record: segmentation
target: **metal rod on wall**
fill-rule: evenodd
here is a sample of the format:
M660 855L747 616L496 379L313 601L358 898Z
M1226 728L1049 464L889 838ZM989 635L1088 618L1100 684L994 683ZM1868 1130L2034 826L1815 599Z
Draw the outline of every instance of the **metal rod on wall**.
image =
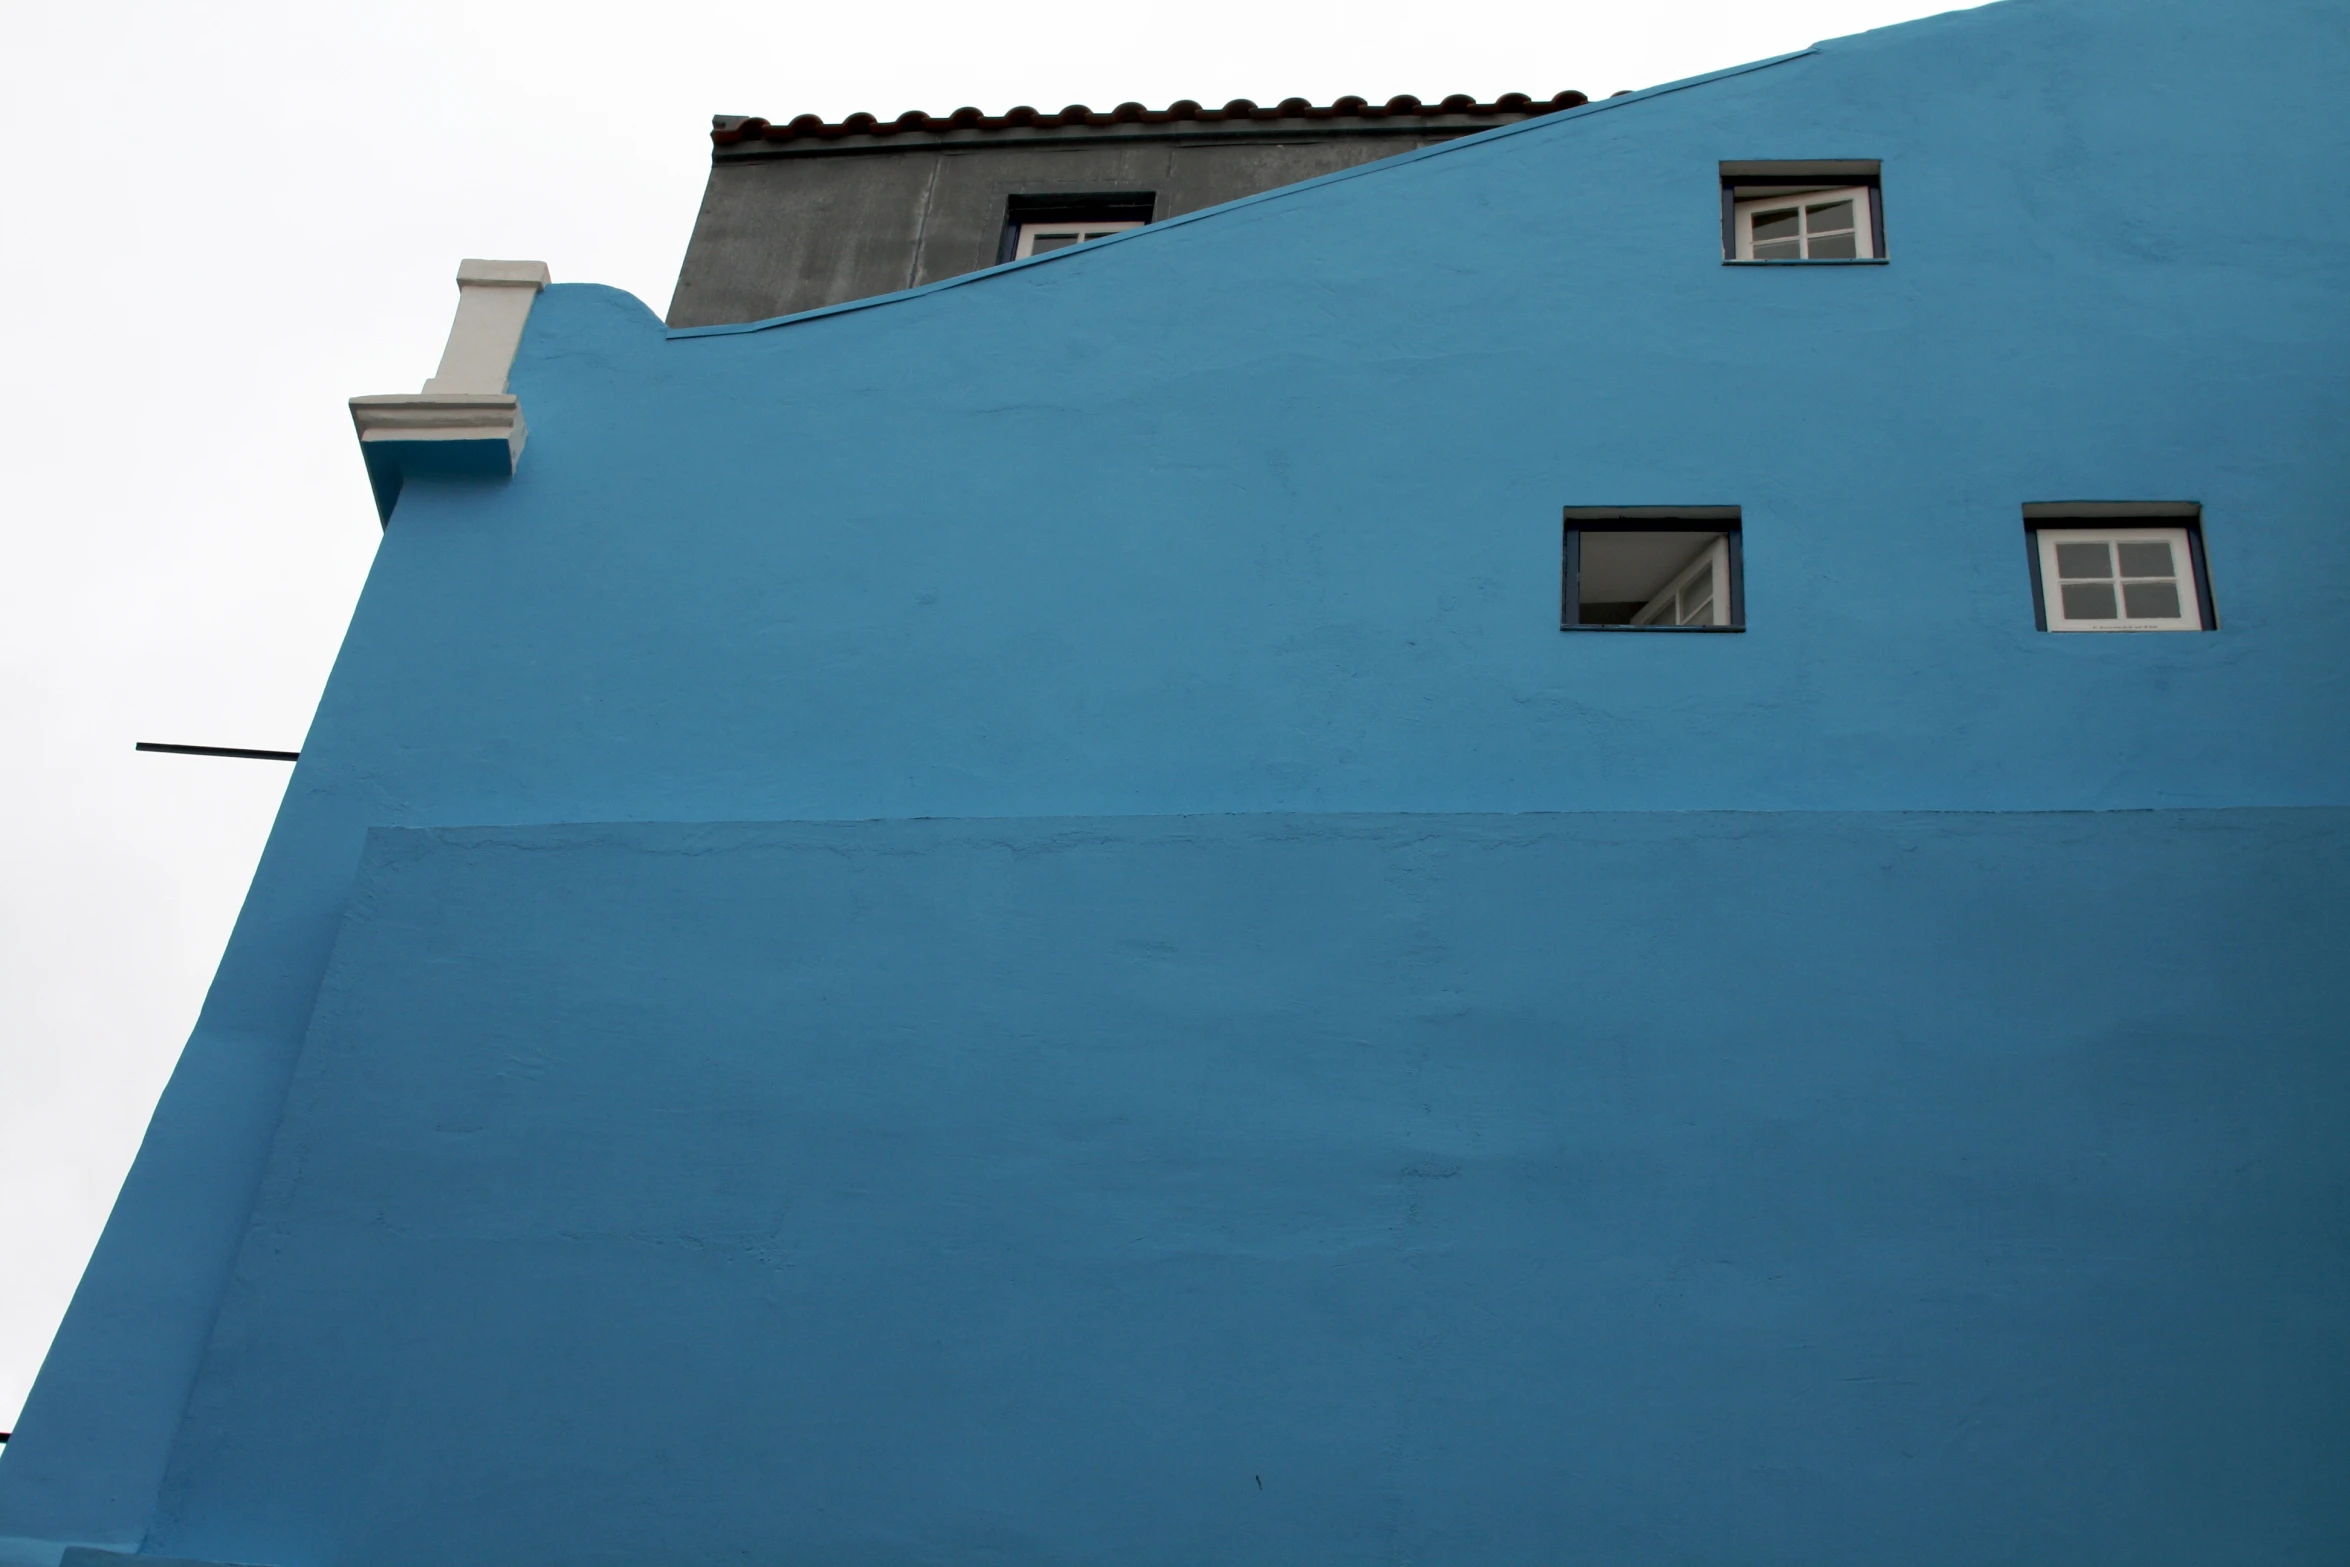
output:
M299 751L286 751L147 742L137 742L134 747L135 751L291 762L299 759Z

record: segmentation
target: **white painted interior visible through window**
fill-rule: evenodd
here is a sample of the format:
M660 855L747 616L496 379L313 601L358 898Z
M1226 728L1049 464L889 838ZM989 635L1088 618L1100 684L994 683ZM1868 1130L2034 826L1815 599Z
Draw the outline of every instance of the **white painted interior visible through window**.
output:
M1626 529L1590 528L1580 529L1576 586L1577 622L1586 625L1649 626L1732 625L1731 567L1728 535L1724 530Z
M1716 536L1633 616L1633 626L1730 625L1729 564L1727 536Z

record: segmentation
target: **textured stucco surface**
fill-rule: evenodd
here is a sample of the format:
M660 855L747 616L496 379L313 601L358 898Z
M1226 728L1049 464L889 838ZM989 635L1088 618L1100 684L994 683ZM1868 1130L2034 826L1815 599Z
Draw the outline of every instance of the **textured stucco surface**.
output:
M2334 0L2010 0L1699 84L1604 102L875 305L744 333L674 337L635 299L579 285L540 298L512 375L533 434L510 484L417 479L404 490L212 993L0 1470L0 1560L52 1567L65 1540L322 1567L398 1528L272 1559L270 1541L320 1540L365 1467L308 1460L273 1494L237 1462L283 1438L232 1418L238 1326L269 1302L226 1295L369 830L459 823L1733 811L1848 824L1809 853L1809 897L1766 923L1678 848L1669 875L1614 859L1573 917L1600 933L1688 903L1803 960L1721 988L1676 944L1623 949L1624 984L1664 1010L1769 1002L1823 1084L1864 1039L1795 1029L1782 972L1829 972L1839 942L1878 942L1862 813L2137 812L2123 857L2013 855L1994 924L2123 877L2111 928L2176 937L2093 949L2079 981L2110 1004L2172 987L2183 1039L2099 1055L2062 1116L2005 1145L2011 1195L2088 1179L2131 1117L2183 1129L2238 1103L2245 1178L2340 1081L2314 1046L2250 1087L2258 1040L2342 1011L2344 980L2285 913L2334 904L2254 897L2194 813L2350 805L2349 206L2335 198L2350 152L2350 29ZM1972 1314L1940 1369L2062 1339L2103 1382L2008 1377L1976 1415L1933 1427L1957 1474L2037 1473L2117 1533L2064 1559L2145 1560L2232 1521L2279 1563L2338 1560L2342 1509L2304 1489L2301 1459L2339 1446L2293 1389L2329 1386L2344 1343L2202 1336L2152 1290ZM2019 507L2066 498L2200 501L2221 628L2208 636L2064 637L2034 632ZM1556 629L1560 505L1741 505L1749 630L1728 637L1562 636ZM1739 269L1719 263L1720 159L1882 157L1889 265ZM2152 1229L2117 1255L2106 1207L2059 1205L2031 1236L2058 1274L2295 1281L2339 1246L2338 1214L2311 1194L2299 1220L2240 1225L2225 1254ZM1872 1493L1876 1425L1757 1372L1757 1405L1837 1434L1796 1516L1856 1550L1848 1496L1909 1495L1922 1525L1950 1518L1925 1492ZM1507 1559L1535 1536L1445 1534L1493 1484L1438 1465L1457 1492L1356 1469L1365 1490L1437 1511L1387 1521L1431 1559ZM1843 1128L1887 1161L1804 1193L1903 1191L1905 1146L1867 1118L1938 1136L2002 1125L1986 1093L1937 1132L1924 1077ZM2000 994L2011 971L1925 942L1874 950L1926 995ZM2204 1437L2163 1413L2230 1398L2227 1428L2273 1465L2181 1482ZM2126 1421L2107 1343L2146 1347L2137 1379L2221 1377ZM564 1337L509 1336L512 1374L566 1409ZM1322 952L1336 994L1380 992L1395 968L1375 942ZM2222 906L2299 964L2208 966ZM1668 1164L1680 1134L1630 1109L1575 1122ZM460 956L371 994L421 1008L477 984ZM1405 1454L1488 1440L1465 1404L1396 1438ZM1689 1375L1663 1326L1609 1396ZM2190 1207L2228 1189L2201 1131L2179 1133ZM1466 1328L1432 1346L1403 1315L1373 1358L1485 1352ZM1360 919L1335 872L1282 939ZM1766 1138L1711 1190L1786 1179ZM2021 1409L2077 1418L2063 1446L2006 1421ZM993 1448L978 1396L956 1409L976 1464ZM1937 1034L1912 1073L1998 1042ZM1654 1498L1671 1475L1601 1469L1613 1491ZM1790 1237L1859 1225L1824 1196ZM2293 884L2289 832L2245 860ZM1391 1152L1395 1125L1365 1114L1343 1140ZM866 1265L885 1277L891 1231L876 1216ZM1842 1319L1812 1299L1785 1342ZM570 1555L503 1535L513 1559L551 1563ZM1460 1103L1507 1109L1503 1090L1464 1082ZM2336 864L2331 826L2306 841L2311 863ZM1153 1438L1215 1447L1207 1421ZM1063 1510L1081 1559L1090 1505ZM1740 896L1797 884L1784 863ZM1946 1284L1980 1270L1948 1246ZM1752 1328L1724 1305L1724 1345Z
M364 865L150 1548L176 1556L419 1567L487 1560L1244 1563L1703 1561L1759 1563L2321 1560L2350 1550L2335 1484L2350 1455L2350 1253L2342 1233L2350 1091L2336 985L2311 985L2350 943L2350 811L2180 813L1341 815L538 828L379 832Z

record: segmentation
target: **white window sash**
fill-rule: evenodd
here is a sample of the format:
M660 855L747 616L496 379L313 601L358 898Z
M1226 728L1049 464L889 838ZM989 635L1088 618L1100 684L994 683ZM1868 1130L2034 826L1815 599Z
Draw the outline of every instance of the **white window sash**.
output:
M2185 528L2042 528L2036 530L2044 615L2049 631L2083 632L2199 631L2205 629L2188 533ZM2110 549L2114 544L2158 541L2168 543L2182 612L2176 617L2150 618L2075 619L2065 615L2057 551L2058 544L2103 543ZM2118 610L2126 610L2120 590L2129 579L2118 576L2106 579L2115 583Z
M1035 254L1035 242L1041 238L1073 238L1079 242L1145 226L1140 220L1096 220L1081 222L1053 222L1025 223L1019 226L1014 259L1025 259Z
M1875 259L1877 255L1869 186L1848 187L1791 188L1762 197L1737 199L1734 204L1735 260L1754 260L1753 222L1757 213L1791 206L1806 207L1847 199L1853 201L1855 259Z
M1729 541L1726 536L1714 540L1703 549L1633 616L1631 623L1636 626L1678 626L1678 594L1710 566L1713 572L1711 609L1706 621L1690 623L1723 626L1730 625Z

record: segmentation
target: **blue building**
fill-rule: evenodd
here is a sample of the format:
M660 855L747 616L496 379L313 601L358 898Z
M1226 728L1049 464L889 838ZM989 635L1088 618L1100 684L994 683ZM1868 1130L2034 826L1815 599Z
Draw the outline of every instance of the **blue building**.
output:
M439 387L358 410L388 530L212 993L0 1470L0 1562L95 1567L113 1553L283 1567L704 1563L2337 1563L2350 1557L2350 1074L2343 1023L2350 919L2350 397L2350 16L2335 0L2012 0L1522 122L904 292L774 320L672 331L626 294L477 266Z

